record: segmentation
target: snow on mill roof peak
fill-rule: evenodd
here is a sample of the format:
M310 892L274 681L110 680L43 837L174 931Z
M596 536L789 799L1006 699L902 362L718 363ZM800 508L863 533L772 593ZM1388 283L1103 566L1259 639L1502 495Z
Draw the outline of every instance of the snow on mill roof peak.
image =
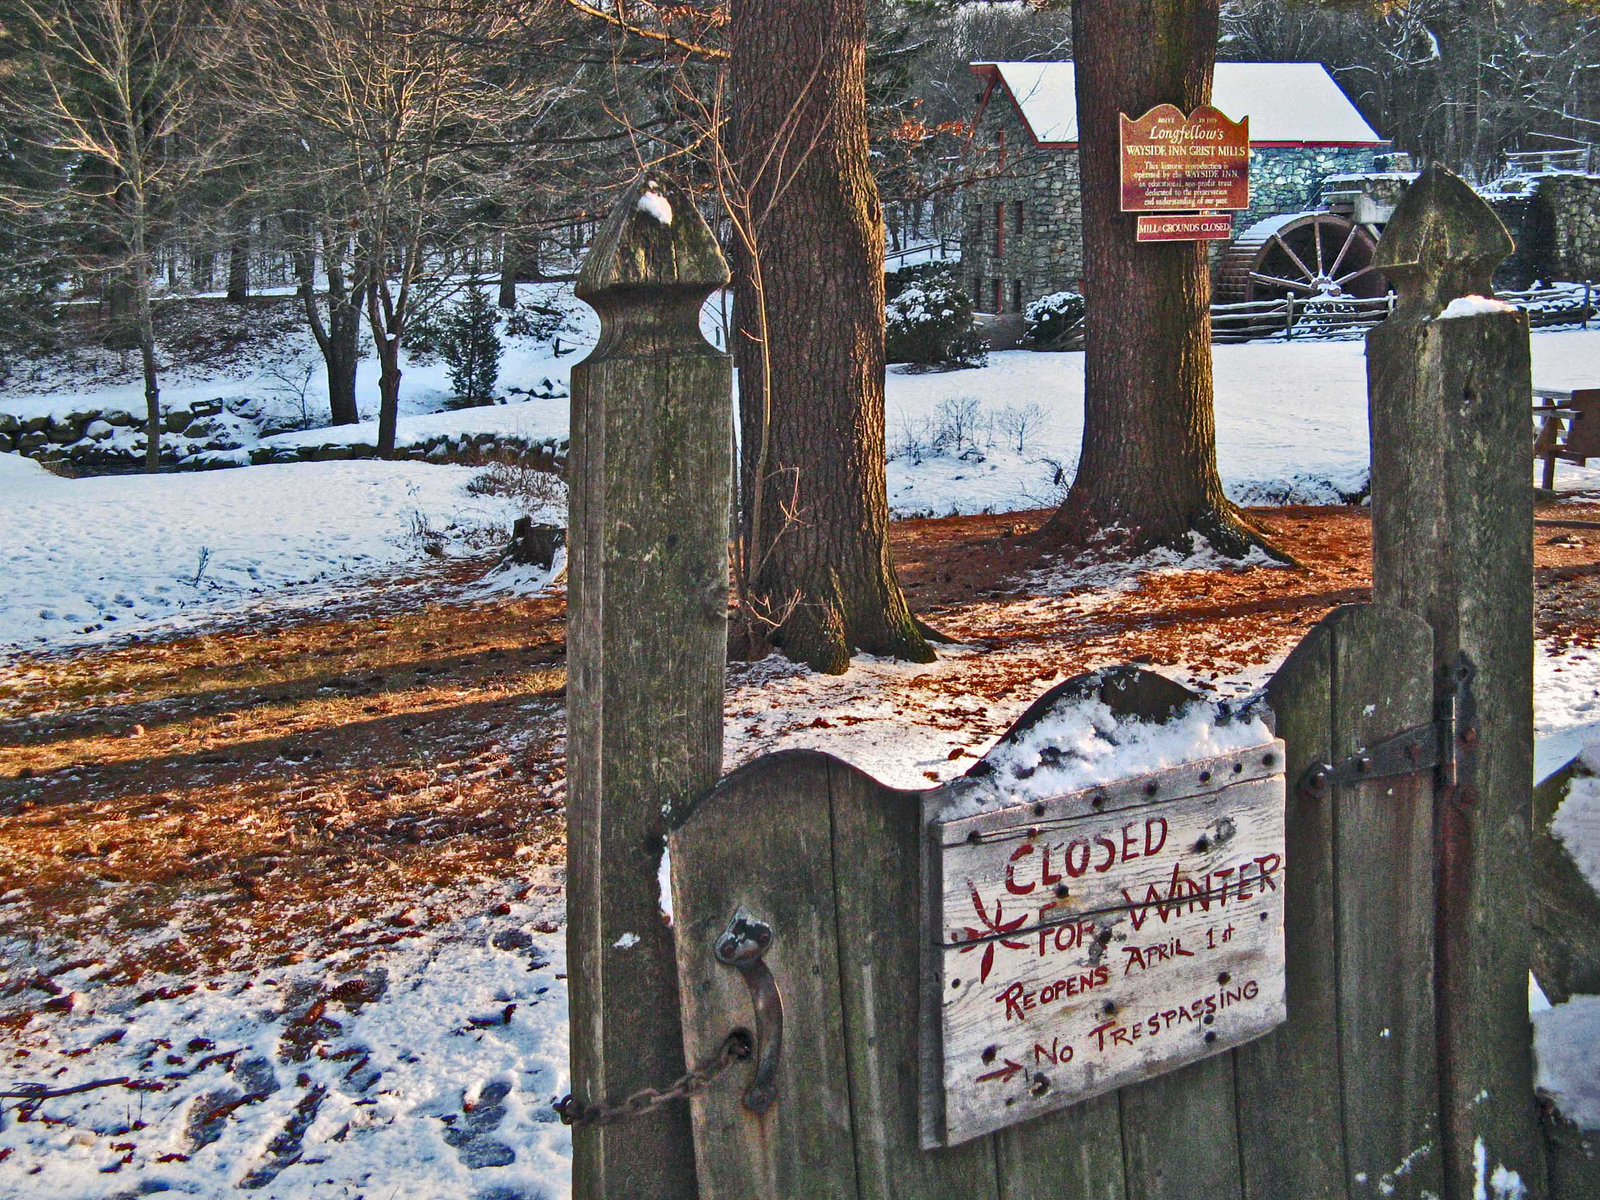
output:
M1252 145L1385 145L1321 63L1218 62L1214 70L1213 105L1233 120L1249 116ZM1000 82L1014 100L1024 122L1037 142L1044 145L1075 145L1078 140L1074 62L973 62L972 70L991 82Z

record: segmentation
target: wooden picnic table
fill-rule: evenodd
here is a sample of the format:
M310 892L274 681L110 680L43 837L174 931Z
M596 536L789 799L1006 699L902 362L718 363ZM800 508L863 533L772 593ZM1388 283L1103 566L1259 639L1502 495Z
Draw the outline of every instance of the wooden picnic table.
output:
M1556 460L1585 465L1588 457L1600 457L1600 388L1566 389L1534 388L1532 412L1537 424L1535 439L1535 457L1543 460L1542 487L1548 491L1553 490Z

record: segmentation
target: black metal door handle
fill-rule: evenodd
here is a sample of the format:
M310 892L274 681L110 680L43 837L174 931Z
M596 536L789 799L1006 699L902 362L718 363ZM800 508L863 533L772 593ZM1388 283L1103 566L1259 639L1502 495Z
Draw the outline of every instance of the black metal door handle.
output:
M715 946L715 955L718 961L739 970L749 988L755 1019L755 1072L742 1100L746 1109L758 1115L764 1114L776 1100L776 1074L782 1048L783 1014L781 998L775 979L762 958L774 938L771 927L754 918L741 904Z

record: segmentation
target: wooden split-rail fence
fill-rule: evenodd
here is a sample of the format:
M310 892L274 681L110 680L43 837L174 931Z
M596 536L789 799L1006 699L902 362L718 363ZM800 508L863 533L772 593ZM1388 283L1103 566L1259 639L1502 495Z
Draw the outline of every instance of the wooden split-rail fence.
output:
M1373 439L1373 603L1334 610L1292 652L1247 718L1270 713L1268 738L1126 780L1052 794L1039 732L1055 706L1094 697L1122 716L1161 721L1194 699L1162 676L1130 667L1074 679L1043 698L966 778L922 792L897 791L834 757L802 750L767 756L719 780L730 428L725 360L698 338L692 313L723 275L705 224L672 185L641 181L603 230L579 287L605 320L600 347L574 385L569 883L575 1196L784 1199L1355 1200L1359 1197L1572 1199L1600 1194L1580 1137L1548 1160L1533 1093L1527 1001L1532 684L1532 509L1527 316L1514 310L1435 320L1452 297L1482 291L1511 244L1494 216L1459 179L1433 168L1408 191L1379 247L1380 266L1400 287L1395 313L1368 336ZM1030 737L1042 765L1022 808L969 804ZM1170 891L1114 891L1091 876L1114 867L1155 886L1172 861Z

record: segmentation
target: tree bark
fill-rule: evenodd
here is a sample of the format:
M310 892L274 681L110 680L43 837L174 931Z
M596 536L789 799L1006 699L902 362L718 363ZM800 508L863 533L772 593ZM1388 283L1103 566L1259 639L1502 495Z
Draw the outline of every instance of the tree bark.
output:
M517 274L520 263L520 246L514 234L502 233L500 241L500 273L497 302L500 308L508 310L514 309L516 305L516 290Z
M232 303L241 303L249 298L249 268L250 236L247 220L235 234L230 245L228 280L226 299Z
M1073 17L1088 317L1086 339L1084 432L1079 466L1068 497L1043 531L1044 538L1079 549L1094 545L1136 553L1156 545L1189 546L1190 531L1202 533L1222 553L1238 557L1262 541L1224 494L1216 464L1207 258L1203 242L1137 243L1134 216L1120 211L1119 112L1136 118L1158 103L1171 102L1187 112L1210 100L1219 18L1219 0L1074 0Z
M159 473L162 427L153 323L150 273L144 229L145 213L141 196L136 202L135 224L132 269L137 343L140 352L144 391L147 406L145 468L148 473Z
M319 307L315 295L315 254L309 231L303 231L293 257L300 294L307 321L324 359L328 384L331 422L334 426L356 424L360 420L355 390L359 353L359 331L363 291L346 280L343 264L348 247L340 247L338 238L323 233L322 254L327 282L326 319Z
M385 312L394 312L394 305L389 301L381 278L369 283L366 289L368 324L373 337L380 368L380 399L377 453L381 459L393 459L397 434L398 398L402 373L399 363L401 335L391 332L392 322L385 319Z
M748 241L736 239L736 359L741 379L743 593L758 598L770 622L772 643L820 671L843 672L854 649L922 662L933 658L894 575L887 540L888 511L884 467L883 220L869 161L865 98L866 0L818 0L798 6L773 0L734 0L731 16L731 154L736 194L748 198Z

